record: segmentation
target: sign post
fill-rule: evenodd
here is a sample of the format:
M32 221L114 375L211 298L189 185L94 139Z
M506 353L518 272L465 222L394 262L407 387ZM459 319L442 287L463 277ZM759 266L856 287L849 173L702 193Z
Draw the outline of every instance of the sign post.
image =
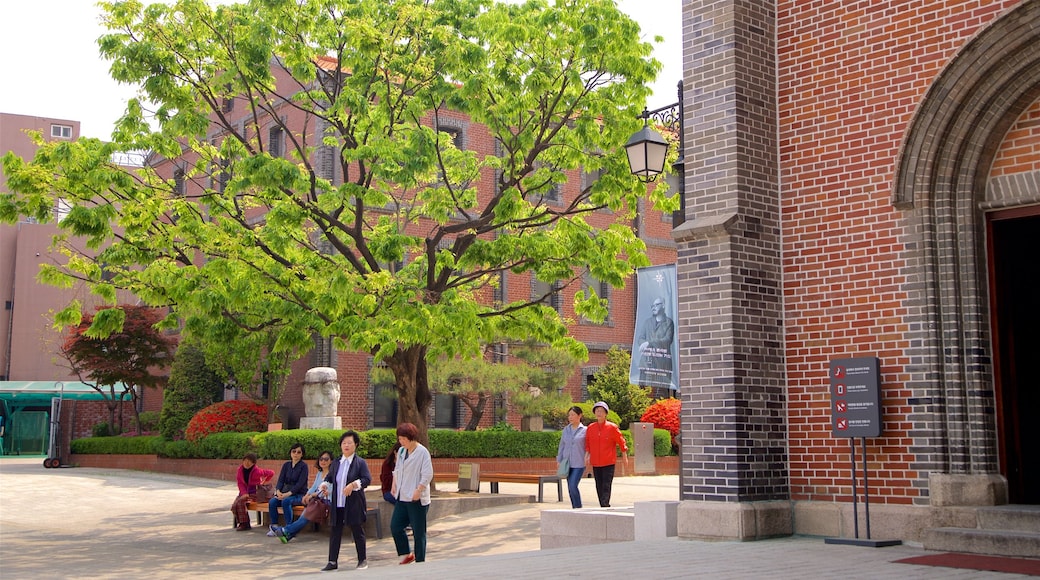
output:
M900 540L871 540L870 524L868 471L866 437L879 437L881 433L880 377L879 362L875 356L832 360L829 367L832 423L832 432L835 437L848 437L850 442L850 448L854 530L854 538L826 538L824 543L882 547L902 544ZM858 501L855 443L857 437L861 440L862 448L866 539L859 538Z

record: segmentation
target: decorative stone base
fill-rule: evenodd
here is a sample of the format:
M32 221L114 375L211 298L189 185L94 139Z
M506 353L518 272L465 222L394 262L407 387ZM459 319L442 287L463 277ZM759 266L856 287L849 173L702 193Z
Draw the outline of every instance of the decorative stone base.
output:
M1007 480L1002 475L994 474L964 475L956 474L929 473L929 493L930 505L935 507L956 506L990 506L1007 504L1008 498Z
M634 523L635 527L634 534L635 540L657 540L677 536L677 509L680 502L663 500L658 501L634 502L635 519Z
M677 521L677 530L679 538L709 540L756 540L793 534L792 507L791 501L773 501L728 503L724 502L682 501L678 506Z
M635 539L634 528L635 515L632 508L595 508L574 510L543 510L540 515L540 549L582 546L607 543L632 541Z
M338 416L333 417L305 417L300 419L300 429L342 429L342 419Z

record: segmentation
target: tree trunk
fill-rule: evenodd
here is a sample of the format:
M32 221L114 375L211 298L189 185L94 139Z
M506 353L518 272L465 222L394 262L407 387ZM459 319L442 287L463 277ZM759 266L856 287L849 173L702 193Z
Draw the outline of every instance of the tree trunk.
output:
M428 413L432 398L429 388L425 356L427 350L425 346L414 346L400 350L384 360L394 375L398 399L398 424L406 422L414 424L418 431L418 441L429 448L428 429Z
M486 393L480 392L482 393L478 393L478 402L474 405L466 404L470 407L471 413L471 417L465 428L466 431L475 431L477 428L481 420L489 398Z

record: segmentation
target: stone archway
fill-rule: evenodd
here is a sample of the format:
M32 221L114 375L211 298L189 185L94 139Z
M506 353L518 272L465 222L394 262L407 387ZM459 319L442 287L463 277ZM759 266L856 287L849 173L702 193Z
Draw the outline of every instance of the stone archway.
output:
M989 335L983 204L990 165L1008 128L1040 94L1040 0L1026 0L977 34L946 67L927 92L908 128L895 171L894 204L905 211L914 226L907 246L913 248L907 274L921 281L921 289L909 305L919 340L911 357L917 360L910 384L936 427L918 438L920 452L917 467L922 471L982 476L998 473L992 355Z

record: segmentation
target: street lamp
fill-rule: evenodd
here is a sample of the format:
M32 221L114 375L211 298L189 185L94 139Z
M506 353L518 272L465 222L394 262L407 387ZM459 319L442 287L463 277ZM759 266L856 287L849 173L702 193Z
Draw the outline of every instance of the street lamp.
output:
M644 120L644 127L631 136L625 146L631 172L647 183L654 181L663 171L668 144L660 134L649 126L649 119L654 119L655 123L679 135L679 144L678 157L672 165L673 173L677 179L680 198L680 208L673 213L673 228L685 222L684 138L683 133L683 84L680 80L677 86L678 102L651 111L646 109L638 116Z
M654 181L659 174L663 172L664 163L668 148L668 144L658 132L648 126L648 113L645 109L642 115L644 122L643 128L631 136L625 146L627 154L631 172L638 176L640 180L648 183Z

